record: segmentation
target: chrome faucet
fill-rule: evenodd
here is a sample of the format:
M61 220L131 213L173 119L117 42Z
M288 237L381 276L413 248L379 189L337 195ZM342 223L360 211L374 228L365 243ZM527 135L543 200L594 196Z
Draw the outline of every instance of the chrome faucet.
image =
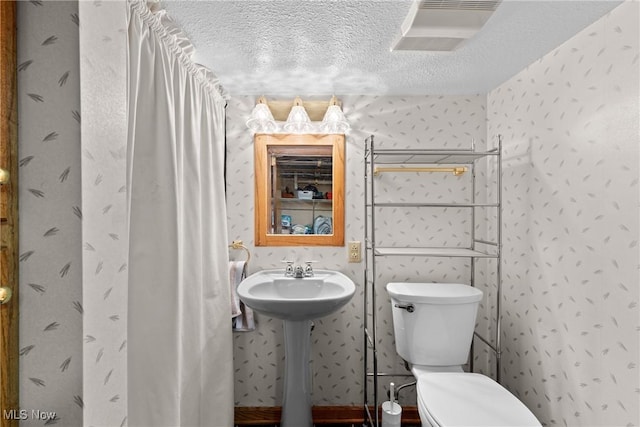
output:
M306 266L302 268L302 265L298 265L294 267L294 261L282 261L287 263L284 273L285 277L291 277L298 278L313 277L314 275L313 269L311 265L312 261L305 261Z
M297 278L301 278L305 277L305 274L302 266L300 265L299 265L294 268L294 275L293 277Z

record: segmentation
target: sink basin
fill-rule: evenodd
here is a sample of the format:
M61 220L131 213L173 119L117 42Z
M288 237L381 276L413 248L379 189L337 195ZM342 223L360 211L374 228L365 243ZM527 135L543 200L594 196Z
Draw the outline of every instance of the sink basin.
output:
M299 278L285 277L284 270L266 270L253 274L239 284L237 294L246 305L259 312L283 320L285 351L284 384L280 427L313 427L312 413L310 359L311 337L311 320L331 314L347 303L355 294L355 284L345 274L328 270L314 270L314 277Z
M314 277L299 278L285 277L282 269L276 270L264 270L250 276L238 285L237 291L238 295L246 305L259 312L270 316L286 320L310 320L325 316L334 312L347 303L355 293L355 286L352 280L342 273L328 270L314 270Z

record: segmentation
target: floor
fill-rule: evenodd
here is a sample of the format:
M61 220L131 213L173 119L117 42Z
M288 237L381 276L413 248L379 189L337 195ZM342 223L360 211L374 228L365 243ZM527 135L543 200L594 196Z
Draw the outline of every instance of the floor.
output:
M368 424L317 424L319 425L314 425L314 427L368 427ZM260 425L252 425L252 427L279 427L279 424L262 424ZM422 427L418 424L402 424L402 427ZM233 427L244 427L244 425L236 425Z

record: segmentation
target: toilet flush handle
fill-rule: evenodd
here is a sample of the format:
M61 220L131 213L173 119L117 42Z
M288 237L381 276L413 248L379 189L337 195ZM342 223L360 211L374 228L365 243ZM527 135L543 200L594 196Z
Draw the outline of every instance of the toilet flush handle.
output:
M395 307L398 308L407 310L409 313L413 313L415 309L413 304L395 304Z

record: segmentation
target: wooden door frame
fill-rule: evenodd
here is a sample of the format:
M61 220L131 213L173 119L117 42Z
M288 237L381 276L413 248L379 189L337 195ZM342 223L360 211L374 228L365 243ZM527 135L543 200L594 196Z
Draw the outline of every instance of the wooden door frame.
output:
M9 183L0 186L0 285L10 288L13 294L11 299L0 307L0 427L18 426L17 412L10 412L19 410L18 371L18 242L18 204L17 181L18 175L17 124L16 2L14 0L0 0L0 159L0 166L9 172Z

